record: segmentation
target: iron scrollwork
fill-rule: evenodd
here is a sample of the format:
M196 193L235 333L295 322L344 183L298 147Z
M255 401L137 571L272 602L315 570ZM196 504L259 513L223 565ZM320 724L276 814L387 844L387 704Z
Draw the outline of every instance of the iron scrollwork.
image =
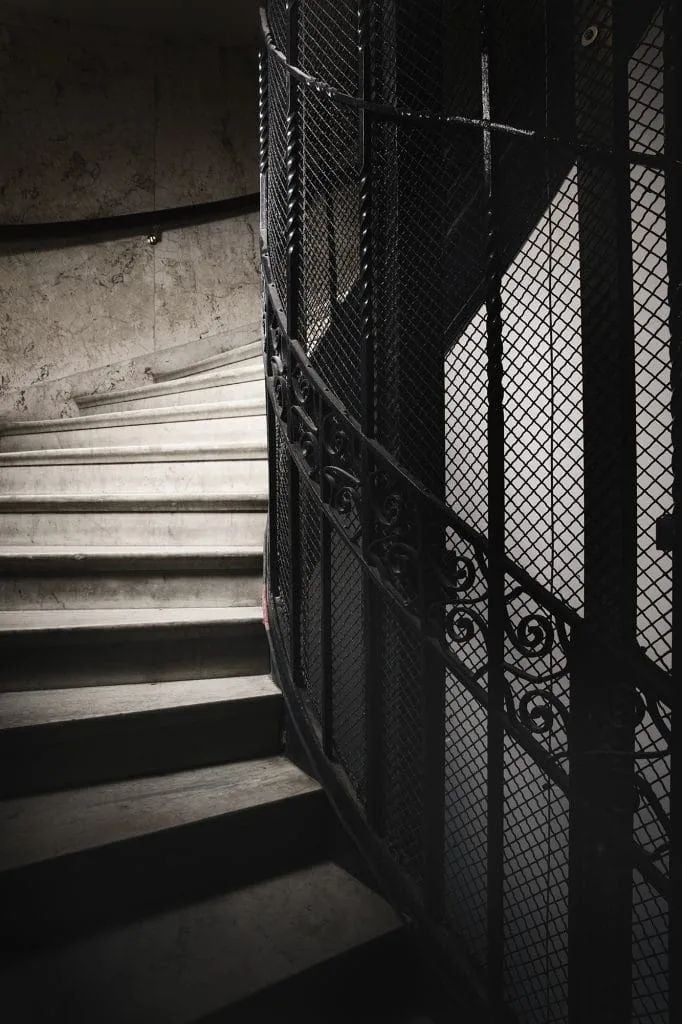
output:
M566 758L569 728L568 691L568 658L570 646L570 631L566 621L543 606L517 584L506 593L505 643L505 704L508 716L546 746L553 759L560 760Z
M418 596L420 567L417 539L417 506L404 492L394 475L383 467L376 469L371 478L371 500L372 522L371 538L367 546L368 558L377 569L384 580L399 597L402 603L412 610L416 610Z

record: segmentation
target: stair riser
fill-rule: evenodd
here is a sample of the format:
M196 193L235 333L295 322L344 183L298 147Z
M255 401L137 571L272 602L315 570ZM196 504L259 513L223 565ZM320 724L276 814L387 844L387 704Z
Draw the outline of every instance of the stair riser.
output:
M326 809L323 794L316 792L217 817L113 844L0 875L0 897L4 909L0 922L0 944L11 950L34 947L71 933L135 916L182 901L232 889L321 860L327 852Z
M269 669L269 658L264 627L258 622L251 623L215 623L152 627L65 631L8 637L0 640L0 690L11 691L143 682L158 682L191 678L211 678L266 673Z
M222 353L232 352L260 339L262 335L261 322L257 321L231 330L202 338L183 346L162 350L150 357L149 368L152 375L163 372L182 372L184 368L206 358Z
M11 434L0 437L0 450L5 452L129 445L174 445L194 443L201 444L226 442L256 444L266 444L266 425L264 416L228 417L217 419L113 426L91 427L58 431L45 431L23 434Z
M225 544L247 546L262 543L266 519L265 512L95 512L0 513L0 543L8 544L101 545L198 545Z
M211 765L274 755L280 750L282 708L281 695L273 695L250 700L217 702L144 713L130 713L109 717L12 730L4 736L0 754L0 798L22 796L164 772L174 772Z
M83 407L82 411L90 414L110 412L121 412L137 409L166 407L172 403L182 404L187 403L198 404L204 402L238 401L250 399L264 398L264 381L261 377L253 380L202 387L197 386L187 390L177 390L169 394L168 390L130 398L124 401L115 401L107 400Z
M258 605L261 599L262 577L258 572L212 572L165 573L161 571L61 575L44 574L34 575L0 576L0 610L35 609L142 608L161 607L241 607Z
M0 490L12 494L119 494L131 493L154 496L213 493L263 493L267 488L268 471L266 459L233 459L217 461L195 461L72 463L38 465L0 466Z
M253 342L206 358L195 363L179 369L169 370L161 369L152 373L154 380L162 381L182 378L214 369L237 364L243 360L261 357L263 349L260 337L256 336Z

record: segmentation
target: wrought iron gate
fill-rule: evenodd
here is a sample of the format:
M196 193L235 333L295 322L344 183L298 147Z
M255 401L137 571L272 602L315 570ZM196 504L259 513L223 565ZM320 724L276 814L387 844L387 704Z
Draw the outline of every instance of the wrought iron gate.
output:
M680 434L681 209L680 4L600 0L272 0L262 13L261 180L264 329L270 463L268 605L275 670L326 786L392 895L496 1022L663 1022L680 1006L671 962L680 871L671 828L671 718L674 666L680 663Z

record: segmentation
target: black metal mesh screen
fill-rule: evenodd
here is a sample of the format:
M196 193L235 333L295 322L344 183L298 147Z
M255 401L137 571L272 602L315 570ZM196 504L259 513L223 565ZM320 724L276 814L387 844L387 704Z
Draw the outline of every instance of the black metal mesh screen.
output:
M322 595L320 529L320 511L305 484L300 481L299 490L301 565L301 603L300 607L301 655L302 678L312 706L318 720L322 718L322 665L321 632Z
M387 844L402 867L416 880L423 880L424 865L423 860L424 743L423 694L418 636L407 628L389 607L383 607L377 633L381 638L378 655L381 676L383 753L382 778L383 829Z
M358 796L364 800L366 751L365 744L365 711L366 689L365 640L366 633L361 562L348 549L336 534L332 539L330 557L331 599L330 604L332 643L331 687L332 701L332 730L335 753L353 783Z
M673 2L469 0L269 0L267 255L265 261L265 323L281 327L281 349L266 356L279 425L275 449L277 579L284 683L304 692L301 717L321 738L321 771L354 794L352 817L423 932L489 1000L489 1019L503 1021L506 1004L521 1023L606 1020L663 1021L669 1001L668 898L671 852L670 754L673 651L674 437L676 406L670 369L676 342L668 303L681 287L672 206L680 190L680 160L666 155L667 139L679 139L674 73L663 64L677 16ZM294 501L288 481L294 464L301 482Z
M655 521L671 509L672 475L671 398L669 367L670 344L666 247L665 180L662 171L646 167L633 167L630 174L631 187L633 288L635 330L638 517L638 631L640 641L655 660L669 670L671 655L671 590L672 560L669 553L658 551L655 545ZM659 8L629 63L629 99L630 145L638 152L656 153L663 149L663 41L662 12Z
M290 592L291 566L289 499L289 455L283 431L278 423L275 433L275 450L274 454L276 474L276 520L274 526L276 534L276 549L278 562L277 571L279 590L275 596L279 618L286 650L288 650L290 639L291 594Z
M445 868L445 909L452 926L465 937L475 959L482 967L486 962L487 938L487 880L486 715L481 705L468 691L453 672L448 672L446 680L445 713L447 723L445 738L445 797L444 826Z
M286 291L287 216L286 165L286 116L288 104L287 76L279 63L269 60L268 65L268 164L269 168L267 194L268 218L268 243L273 274L282 302L286 305L287 298Z
M568 897L568 798L548 782L543 770L516 744L507 737L505 745L505 834L504 860L505 880L505 985L509 1002L518 1007L522 1019L540 1024L567 1020L568 951L567 946Z

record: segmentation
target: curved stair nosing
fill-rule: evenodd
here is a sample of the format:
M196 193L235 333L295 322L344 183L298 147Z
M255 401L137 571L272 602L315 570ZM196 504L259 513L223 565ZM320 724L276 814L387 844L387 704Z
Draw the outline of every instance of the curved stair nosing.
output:
M259 335L256 339L243 345L209 356L178 369L161 369L157 371L152 370L151 374L155 382L159 382L189 377L210 370L219 368L262 355L263 347Z
M256 442L242 441L227 441L213 444L133 445L109 445L67 448L37 449L12 452L0 452L0 468L39 465L133 463L247 461L261 461L267 459L267 443L263 441Z
M21 434L58 433L64 431L74 431L92 428L142 425L171 422L183 422L206 419L259 418L264 417L266 410L264 399L241 399L232 401L153 407L114 412L83 414L79 416L37 420L0 421L0 437Z
M263 380L263 364L261 359L244 361L246 365L240 369L222 370L201 374L185 379L148 384L121 391L111 390L106 392L77 394L73 396L79 408L89 408L105 404L117 404L136 399L153 396L182 393L225 385Z

